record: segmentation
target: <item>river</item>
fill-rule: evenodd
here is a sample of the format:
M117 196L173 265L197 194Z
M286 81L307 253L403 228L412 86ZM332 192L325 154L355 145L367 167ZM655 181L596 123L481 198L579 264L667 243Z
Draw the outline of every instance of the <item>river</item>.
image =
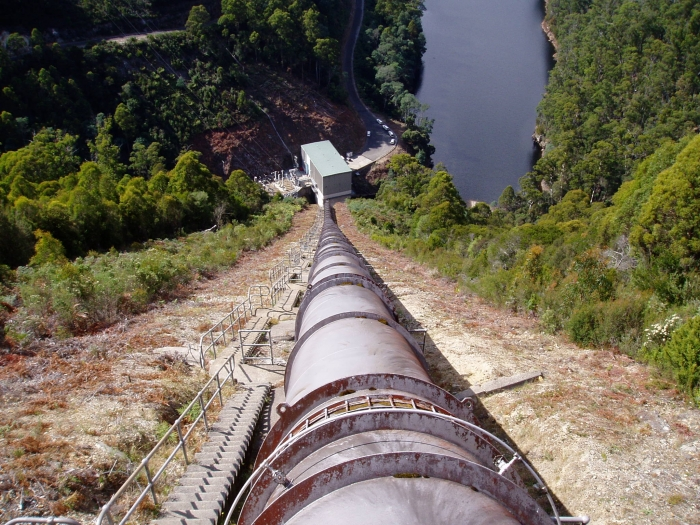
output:
M536 116L536 108L543 95L549 71L553 65L553 49L541 28L544 12L543 0L426 0L422 22L427 44L422 81L417 96L420 101L431 106L425 115L435 120L431 143L437 148L432 160L446 164L463 199L491 202L496 200L506 186L511 185L518 190L518 179L529 171L536 160L538 152L532 141Z

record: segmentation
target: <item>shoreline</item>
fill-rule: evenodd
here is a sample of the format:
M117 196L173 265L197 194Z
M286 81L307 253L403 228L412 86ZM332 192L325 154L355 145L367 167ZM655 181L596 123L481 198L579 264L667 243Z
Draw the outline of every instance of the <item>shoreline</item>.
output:
M554 48L555 52L554 51L553 57L556 61L559 49L559 45L557 40L547 20L547 15L549 8L549 0L544 0L545 10L545 16L541 24L541 28Z
M558 42L547 20L547 15L549 8L549 0L543 0L545 7L545 15L541 24L541 28L547 37L554 49L553 57L556 62L559 48ZM536 128L532 135L532 140L540 148L540 158L544 156L546 147L548 143L544 134L538 134ZM545 87L545 94L546 92L546 85Z

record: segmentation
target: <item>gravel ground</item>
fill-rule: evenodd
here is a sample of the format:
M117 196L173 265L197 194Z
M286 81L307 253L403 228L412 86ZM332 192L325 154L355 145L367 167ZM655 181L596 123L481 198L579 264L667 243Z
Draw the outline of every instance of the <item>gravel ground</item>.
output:
M561 338L541 334L535 320L492 308L477 298L456 291L454 284L397 252L387 250L357 231L345 206L336 206L339 223L353 243L364 253L394 295L400 313L411 323L429 328L427 355L435 381L454 393L489 380L535 370L544 371L545 380L481 398L481 420L488 429L503 434L524 452L571 515L589 514L595 524L651 523L656 524L700 524L700 414L649 368L613 351L581 349ZM207 377L172 353L158 348L194 346L200 335L242 298L250 284L267 281L267 272L313 223L316 207L296 215L292 230L267 248L241 256L236 266L212 279L194 283L176 299L96 334L45 343L26 354L3 354L0 370L0 392L5 410L0 420L0 518L4 521L21 514L70 514L87 524L124 478L123 466L141 445L151 442L158 422L173 415L173 406L186 402Z
M291 230L262 250L242 254L235 266L209 280L200 280L179 291L177 299L153 306L149 312L125 320L97 333L60 340L39 341L18 353L0 353L0 397L3 407L0 417L0 518L3 522L20 515L70 515L85 523L93 522L99 509L123 483L134 464L157 442L159 432L178 417L177 409L187 405L209 378L187 355L188 346L196 347L200 336L244 298L250 285L269 282L268 270L281 260L292 242L296 242L312 225L318 209L314 206L296 215Z
M373 266L392 293L400 313L409 323L429 329L426 354L435 381L455 393L486 381L532 371L543 371L544 380L503 392L482 396L480 418L486 428L505 436L521 450L562 503L568 515L589 515L593 524L700 524L700 411L685 402L679 394L650 368L614 351L582 349L559 337L542 334L535 320L493 308L475 296L460 293L453 283L439 277L436 272L397 252L385 248L358 231L345 205L336 205L339 226Z

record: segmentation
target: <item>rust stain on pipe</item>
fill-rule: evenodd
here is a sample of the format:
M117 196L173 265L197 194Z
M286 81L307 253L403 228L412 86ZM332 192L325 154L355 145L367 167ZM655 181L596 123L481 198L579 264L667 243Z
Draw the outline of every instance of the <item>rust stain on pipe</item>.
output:
M242 525L261 524L347 525L357 523L375 523L404 525L461 523L470 525L513 524L544 525L552 522L549 516L527 492L514 469L503 468L503 457L493 438L479 428L469 399L461 401L432 383L422 351L409 333L396 322L393 308L381 288L374 283L367 264L334 222L328 205L309 279L309 285L296 320L296 343L288 360L285 381L286 402L277 408L281 418L266 436L255 465L267 467L252 485L237 522Z

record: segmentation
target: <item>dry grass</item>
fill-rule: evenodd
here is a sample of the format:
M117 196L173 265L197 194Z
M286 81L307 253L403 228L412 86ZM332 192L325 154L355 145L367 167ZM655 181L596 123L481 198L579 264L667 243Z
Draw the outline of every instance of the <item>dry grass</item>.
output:
M197 344L203 325L209 328L246 294L249 285L267 281L267 272L282 256L291 241L297 241L313 222L317 210L309 209L295 216L292 230L270 245L253 253L244 253L234 267L209 280L202 278L181 291L169 302L155 305L147 312L93 333L61 340L53 339L40 340L18 353L6 350L0 354L0 388L4 408L0 416L0 518L3 522L19 515L70 515L85 523L93 521L100 508L122 484L138 462L151 448L208 379L207 375L184 361L182 356L153 351L163 347L185 347ZM164 496L185 466L180 460L170 468L160 490ZM144 522L153 514L147 503L140 511Z
M453 284L401 254L384 248L359 232L345 206L335 208L342 229L373 265L398 301L402 316L428 329L426 356L435 382L454 392L500 377L536 370L544 371L545 380L480 398L484 409L478 413L483 426L518 446L572 514L589 514L595 524L651 523L656 524L700 524L700 411L685 403L682 396L652 370L615 351L580 349L562 338L540 333L536 320L493 308L477 297L460 293Z

